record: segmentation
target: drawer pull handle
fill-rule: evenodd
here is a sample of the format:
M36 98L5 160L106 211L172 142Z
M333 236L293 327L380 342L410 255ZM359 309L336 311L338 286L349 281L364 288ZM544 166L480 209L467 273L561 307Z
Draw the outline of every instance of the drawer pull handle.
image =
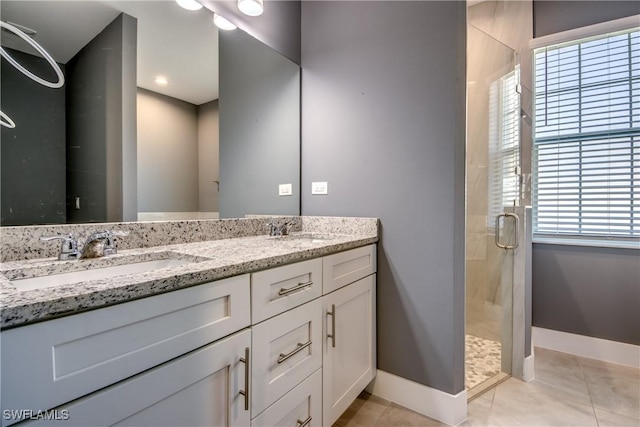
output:
M332 308L330 312L327 312L327 315L330 315L332 318L332 334L327 334L327 337L332 339L332 348L335 348L336 323L335 317L335 304L332 304Z
M277 362L278 364L282 363L307 347L311 346L312 342L311 340L310 340L305 343L298 343L297 347L286 355L282 353L280 354L278 359Z
M309 286L313 285L313 281L310 281L306 282L300 283L297 285L287 289L285 288L281 288L278 294L281 296L287 295L291 293L295 292Z
M305 427L311 422L312 418L310 415L308 418L303 421L298 419L297 422L298 423L298 427Z
M249 411L249 386L250 364L250 351L249 347L245 347L245 357L239 359L241 363L242 361L245 365L244 390L240 390L239 393L240 395L244 396L244 409Z

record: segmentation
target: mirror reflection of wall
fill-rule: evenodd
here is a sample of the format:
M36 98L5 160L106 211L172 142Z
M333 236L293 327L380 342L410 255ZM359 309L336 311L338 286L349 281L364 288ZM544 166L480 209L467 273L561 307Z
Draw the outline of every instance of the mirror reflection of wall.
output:
M140 88L137 95L138 123L138 220L196 219L218 219L218 99L197 106L193 104Z
M1 226L75 222L91 222L201 218L214 218L221 209L218 188L226 188L219 175L220 162L229 162L227 170L241 170L259 177L274 175L278 183L292 182L295 189L299 188L299 67L282 57L289 64L282 68L295 73L286 79L297 79L298 91L278 90L274 82L263 81L277 93L288 93L291 97L285 120L293 126L296 139L266 132L279 127L283 130L287 125L262 127L244 135L270 152L269 144L286 140L293 144L285 150L295 155L253 163L250 170L232 163L246 156L219 158L218 63L218 34L208 9L190 13L171 1L22 1L2 0L2 19L37 29L36 39L62 65L68 83L61 89L34 88L37 84L16 74L2 59L2 110L16 120L16 129L2 128ZM236 173L233 179L254 191L244 195L235 182L227 182L229 204L243 206L242 199L258 201L225 217L259 213L299 214L299 191L292 197L278 198L276 183L263 188L272 194L263 197L255 192L256 185L246 185L248 177ZM34 62L34 71L44 77L49 73L42 59L29 52L15 52L23 64ZM12 37L2 32L2 48L26 49L9 45ZM169 83L160 87L154 79L162 74ZM84 63L81 71L73 71L74 63ZM260 120L283 120L278 114ZM94 28L94 34L82 34L86 27ZM264 64L255 62L252 67L259 71ZM109 39L114 45L104 46L102 39ZM30 93L47 92L36 99ZM232 123L243 126L242 120L231 119ZM264 51L276 52L258 43ZM262 105L276 104L262 99ZM275 172L287 170L286 177ZM68 49L59 49L56 40ZM242 110L253 110L247 103Z

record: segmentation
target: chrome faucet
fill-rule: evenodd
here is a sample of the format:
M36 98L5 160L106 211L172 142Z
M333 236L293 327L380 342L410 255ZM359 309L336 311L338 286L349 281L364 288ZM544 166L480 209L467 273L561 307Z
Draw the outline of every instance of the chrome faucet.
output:
M116 254L117 250L115 244L115 237L118 236L124 237L130 233L123 231L104 230L99 232L92 233L86 240L83 246L82 253L80 258L93 258Z
M282 224L278 225L273 222L270 222L266 224L269 228L269 236L285 236L289 234L290 228L296 225L296 221L287 221Z
M79 259L81 254L78 249L77 241L73 234L69 233L69 235L61 234L54 236L44 236L39 239L45 241L58 240L62 240L60 251L58 258L60 260L64 260Z
M39 238L43 241L58 240L63 240L61 245L60 252L58 256L58 260L68 260L89 258L93 258L116 254L117 250L115 243L115 236L123 237L127 236L130 232L122 231L105 230L98 232L92 233L86 240L82 247L82 251L79 250L77 239L70 233L66 235L62 234L54 236L46 236Z

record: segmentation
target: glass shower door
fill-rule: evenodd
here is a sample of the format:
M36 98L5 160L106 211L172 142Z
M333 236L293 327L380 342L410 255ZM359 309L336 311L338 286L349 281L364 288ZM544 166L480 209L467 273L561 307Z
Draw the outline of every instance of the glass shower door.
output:
M466 170L467 174L466 275L466 389L481 391L507 377L512 369L513 282L514 248L517 244L518 217L512 208L519 199L519 184L520 142L519 124L520 116L519 69L515 52L472 25L468 25L467 75L468 81Z

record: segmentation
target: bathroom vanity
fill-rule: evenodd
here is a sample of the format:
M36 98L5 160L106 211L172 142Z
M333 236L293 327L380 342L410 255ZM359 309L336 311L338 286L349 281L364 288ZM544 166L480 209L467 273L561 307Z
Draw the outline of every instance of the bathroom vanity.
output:
M375 376L375 298L377 222L364 233L340 234L328 227L328 233L305 229L303 216L301 232L277 238L261 235L167 245L122 251L108 260L109 265L130 264L132 260L174 257L185 262L156 270L20 292L20 279L6 279L38 266L46 271L61 269L61 263L50 260L13 261L1 264L3 272L2 391L3 427L24 419L24 425L149 425L310 426L331 425Z

